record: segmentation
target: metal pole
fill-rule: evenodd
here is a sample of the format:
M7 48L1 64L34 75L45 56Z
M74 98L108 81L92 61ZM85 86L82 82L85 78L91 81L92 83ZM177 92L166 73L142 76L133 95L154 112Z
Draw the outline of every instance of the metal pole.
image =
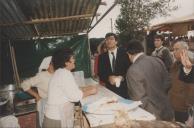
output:
M89 37L87 32L87 38L88 46L88 50L90 62L90 74L92 77L92 66L91 62L92 56L90 45L90 42Z
M110 18L111 24L111 32L113 32L113 27L112 18Z

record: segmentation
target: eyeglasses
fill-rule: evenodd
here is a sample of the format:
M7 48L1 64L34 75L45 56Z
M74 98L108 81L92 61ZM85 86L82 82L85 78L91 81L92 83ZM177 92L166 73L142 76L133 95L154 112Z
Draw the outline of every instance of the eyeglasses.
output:
M174 48L174 49L172 50L176 52L180 50L180 48Z

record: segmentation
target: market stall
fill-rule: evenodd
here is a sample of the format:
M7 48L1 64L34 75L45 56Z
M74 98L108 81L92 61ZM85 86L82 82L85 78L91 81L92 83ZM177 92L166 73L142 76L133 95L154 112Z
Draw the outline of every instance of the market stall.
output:
M29 104L31 100L30 98L22 93L17 93L21 91L20 86L20 82L24 79L34 75L36 73L37 73L40 62L45 56L51 55L54 50L65 47L69 47L74 50L78 58L78 67L85 71L86 75L90 76L90 52L88 40L88 31L91 26L91 24L96 15L97 10L101 4L101 0L57 0L53 1L51 0L47 1L43 0L2 0L0 3L0 35L1 39L0 44L0 86L4 85L6 86L10 84L15 85L13 97L14 103L8 104L13 100L6 96L6 102L5 106L10 106L8 107L4 107L0 113L0 119L5 119L2 117L11 116L9 115L16 116L19 120L20 127L36 127L37 122L36 115L37 117L36 104L37 103ZM1 95L2 100L6 95ZM34 101L33 97L29 97ZM3 99L0 103L4 103ZM10 90L6 90L7 93Z

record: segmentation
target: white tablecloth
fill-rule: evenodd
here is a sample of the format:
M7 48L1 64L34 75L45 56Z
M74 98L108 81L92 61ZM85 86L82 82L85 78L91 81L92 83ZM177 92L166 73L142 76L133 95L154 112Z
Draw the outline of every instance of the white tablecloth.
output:
M98 93L94 95L87 97L81 100L82 107L83 106L84 106L92 103L104 97L111 97L116 96L114 97L122 98L111 91L102 86L98 85L95 86L98 86ZM104 115L92 114L86 113L86 116L89 122L91 127L94 127L102 125L114 123L115 116L113 115ZM138 108L131 111L128 114L131 120L155 120L155 116L144 110L139 107Z

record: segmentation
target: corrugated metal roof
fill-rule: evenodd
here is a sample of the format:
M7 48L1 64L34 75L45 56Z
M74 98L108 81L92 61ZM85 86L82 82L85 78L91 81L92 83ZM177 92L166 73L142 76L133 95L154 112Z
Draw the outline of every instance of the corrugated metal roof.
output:
M47 36L61 36L71 34L76 34L82 32L86 32L90 26L91 23L101 2L101 0L0 0L0 20L1 34L9 38L15 39L18 38L27 38Z

